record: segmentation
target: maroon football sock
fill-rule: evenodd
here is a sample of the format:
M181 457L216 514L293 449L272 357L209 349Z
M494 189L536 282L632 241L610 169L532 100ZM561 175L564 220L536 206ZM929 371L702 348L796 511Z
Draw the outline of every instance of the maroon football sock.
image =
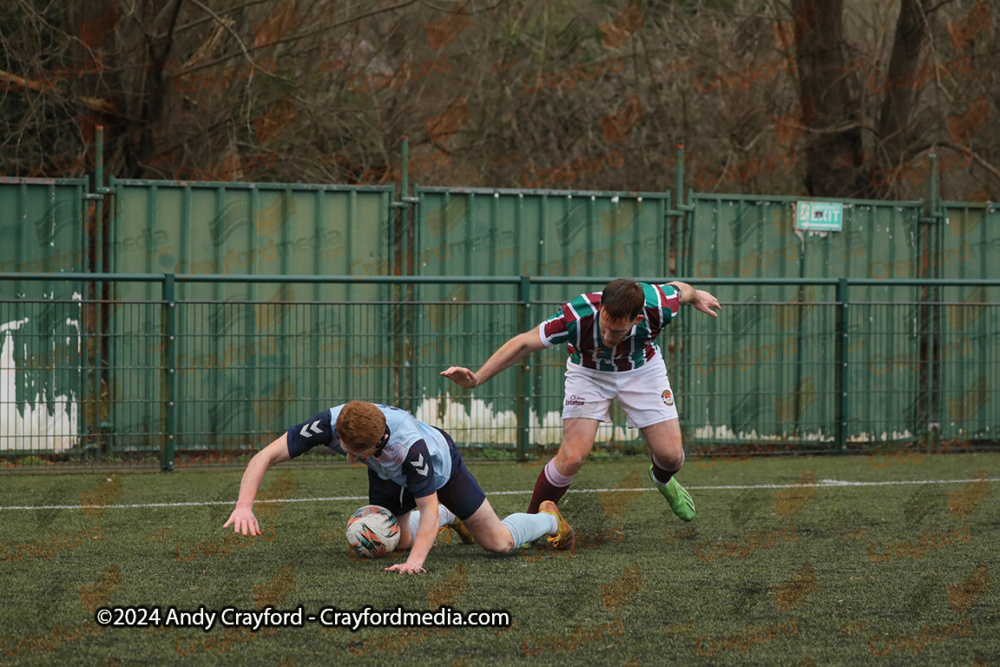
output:
M549 480L543 467L536 482L527 512L527 513L532 514L538 513L540 504L544 501L549 500L556 503L561 499L568 489L569 485L561 487L553 485Z
M671 479L680 469L669 471L660 466L656 458L651 456L653 477L660 483L665 485L670 482Z

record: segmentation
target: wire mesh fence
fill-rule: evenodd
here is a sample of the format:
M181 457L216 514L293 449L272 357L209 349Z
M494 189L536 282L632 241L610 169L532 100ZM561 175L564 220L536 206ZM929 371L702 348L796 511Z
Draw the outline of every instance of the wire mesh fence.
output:
M171 276L144 276L143 298L132 298L127 278L74 277L102 288L0 299L0 465L7 471L78 467L163 468L239 464L291 427L334 405L356 399L396 405L449 432L470 457L531 461L548 459L561 440L565 346L538 352L474 390L465 390L439 375L449 365L477 368L511 337L538 324L564 303L550 297L558 284L567 302L583 290L599 290L603 282L437 278L373 279L282 277L227 277L234 290ZM678 406L688 456L707 465L722 458L788 453L859 453L880 456L903 447L933 452L996 447L1000 416L990 390L1000 385L1000 281L742 281L706 280L723 303L722 316L713 320L685 306L659 339ZM600 425L593 457L644 452L644 441L614 402L609 424ZM489 287L489 299L466 287L469 280ZM325 455L312 455L307 461L330 461Z

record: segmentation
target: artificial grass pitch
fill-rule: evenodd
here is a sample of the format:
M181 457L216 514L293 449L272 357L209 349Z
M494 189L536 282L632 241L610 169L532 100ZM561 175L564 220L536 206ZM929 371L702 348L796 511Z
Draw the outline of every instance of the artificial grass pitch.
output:
M647 460L588 461L559 507L577 532L577 549L557 553L540 546L495 556L444 530L426 562L428 575L387 575L381 568L399 560L353 561L342 534L348 515L366 503L367 479L363 469L278 466L267 474L255 509L265 536L251 540L221 529L236 501L241 470L7 476L0 487L0 533L3 603L0 607L0 659L5 664L261 664L557 665L918 664L997 664L999 616L996 549L1000 494L993 494L1000 454L966 454L928 457L814 457L689 461L678 477L694 498L698 516L691 524L679 521L646 479ZM322 610L438 610L510 612L510 627L387 627L350 630L305 620L300 627L226 627L217 619L209 633L197 627L101 627L94 621L97 608L139 606L162 613L262 609L268 606L315 616ZM541 465L474 463L469 465L500 517L524 510Z

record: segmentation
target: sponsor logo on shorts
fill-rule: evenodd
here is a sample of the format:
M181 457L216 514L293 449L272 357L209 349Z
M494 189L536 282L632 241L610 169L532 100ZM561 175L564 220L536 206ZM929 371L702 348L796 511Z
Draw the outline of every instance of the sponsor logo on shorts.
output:
M571 395L565 399L565 405L575 405L579 406L585 404L585 399L581 397L575 395Z
M674 400L672 394L670 390L663 391L661 396L664 404L668 406L674 405Z

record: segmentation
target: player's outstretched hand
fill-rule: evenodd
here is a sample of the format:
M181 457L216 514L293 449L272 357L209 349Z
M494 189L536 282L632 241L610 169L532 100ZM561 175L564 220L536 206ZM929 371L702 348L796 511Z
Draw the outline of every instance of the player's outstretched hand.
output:
M240 533L245 536L248 535L248 530L250 535L262 536L257 520L251 509L237 506L232 512L228 520L224 525L225 528L233 524L235 533Z
M462 387L471 389L476 387L480 384L478 376L472 371L467 368L461 367L451 367L439 374L446 377Z
M701 312L707 313L713 317L718 317L718 313L711 309L721 310L721 306L716 298L708 292L703 290L696 290L696 299L690 302L693 307Z
M426 570L422 566L414 564L404 563L399 563L392 566L385 568L385 572L397 572L403 574L415 574L426 573Z

